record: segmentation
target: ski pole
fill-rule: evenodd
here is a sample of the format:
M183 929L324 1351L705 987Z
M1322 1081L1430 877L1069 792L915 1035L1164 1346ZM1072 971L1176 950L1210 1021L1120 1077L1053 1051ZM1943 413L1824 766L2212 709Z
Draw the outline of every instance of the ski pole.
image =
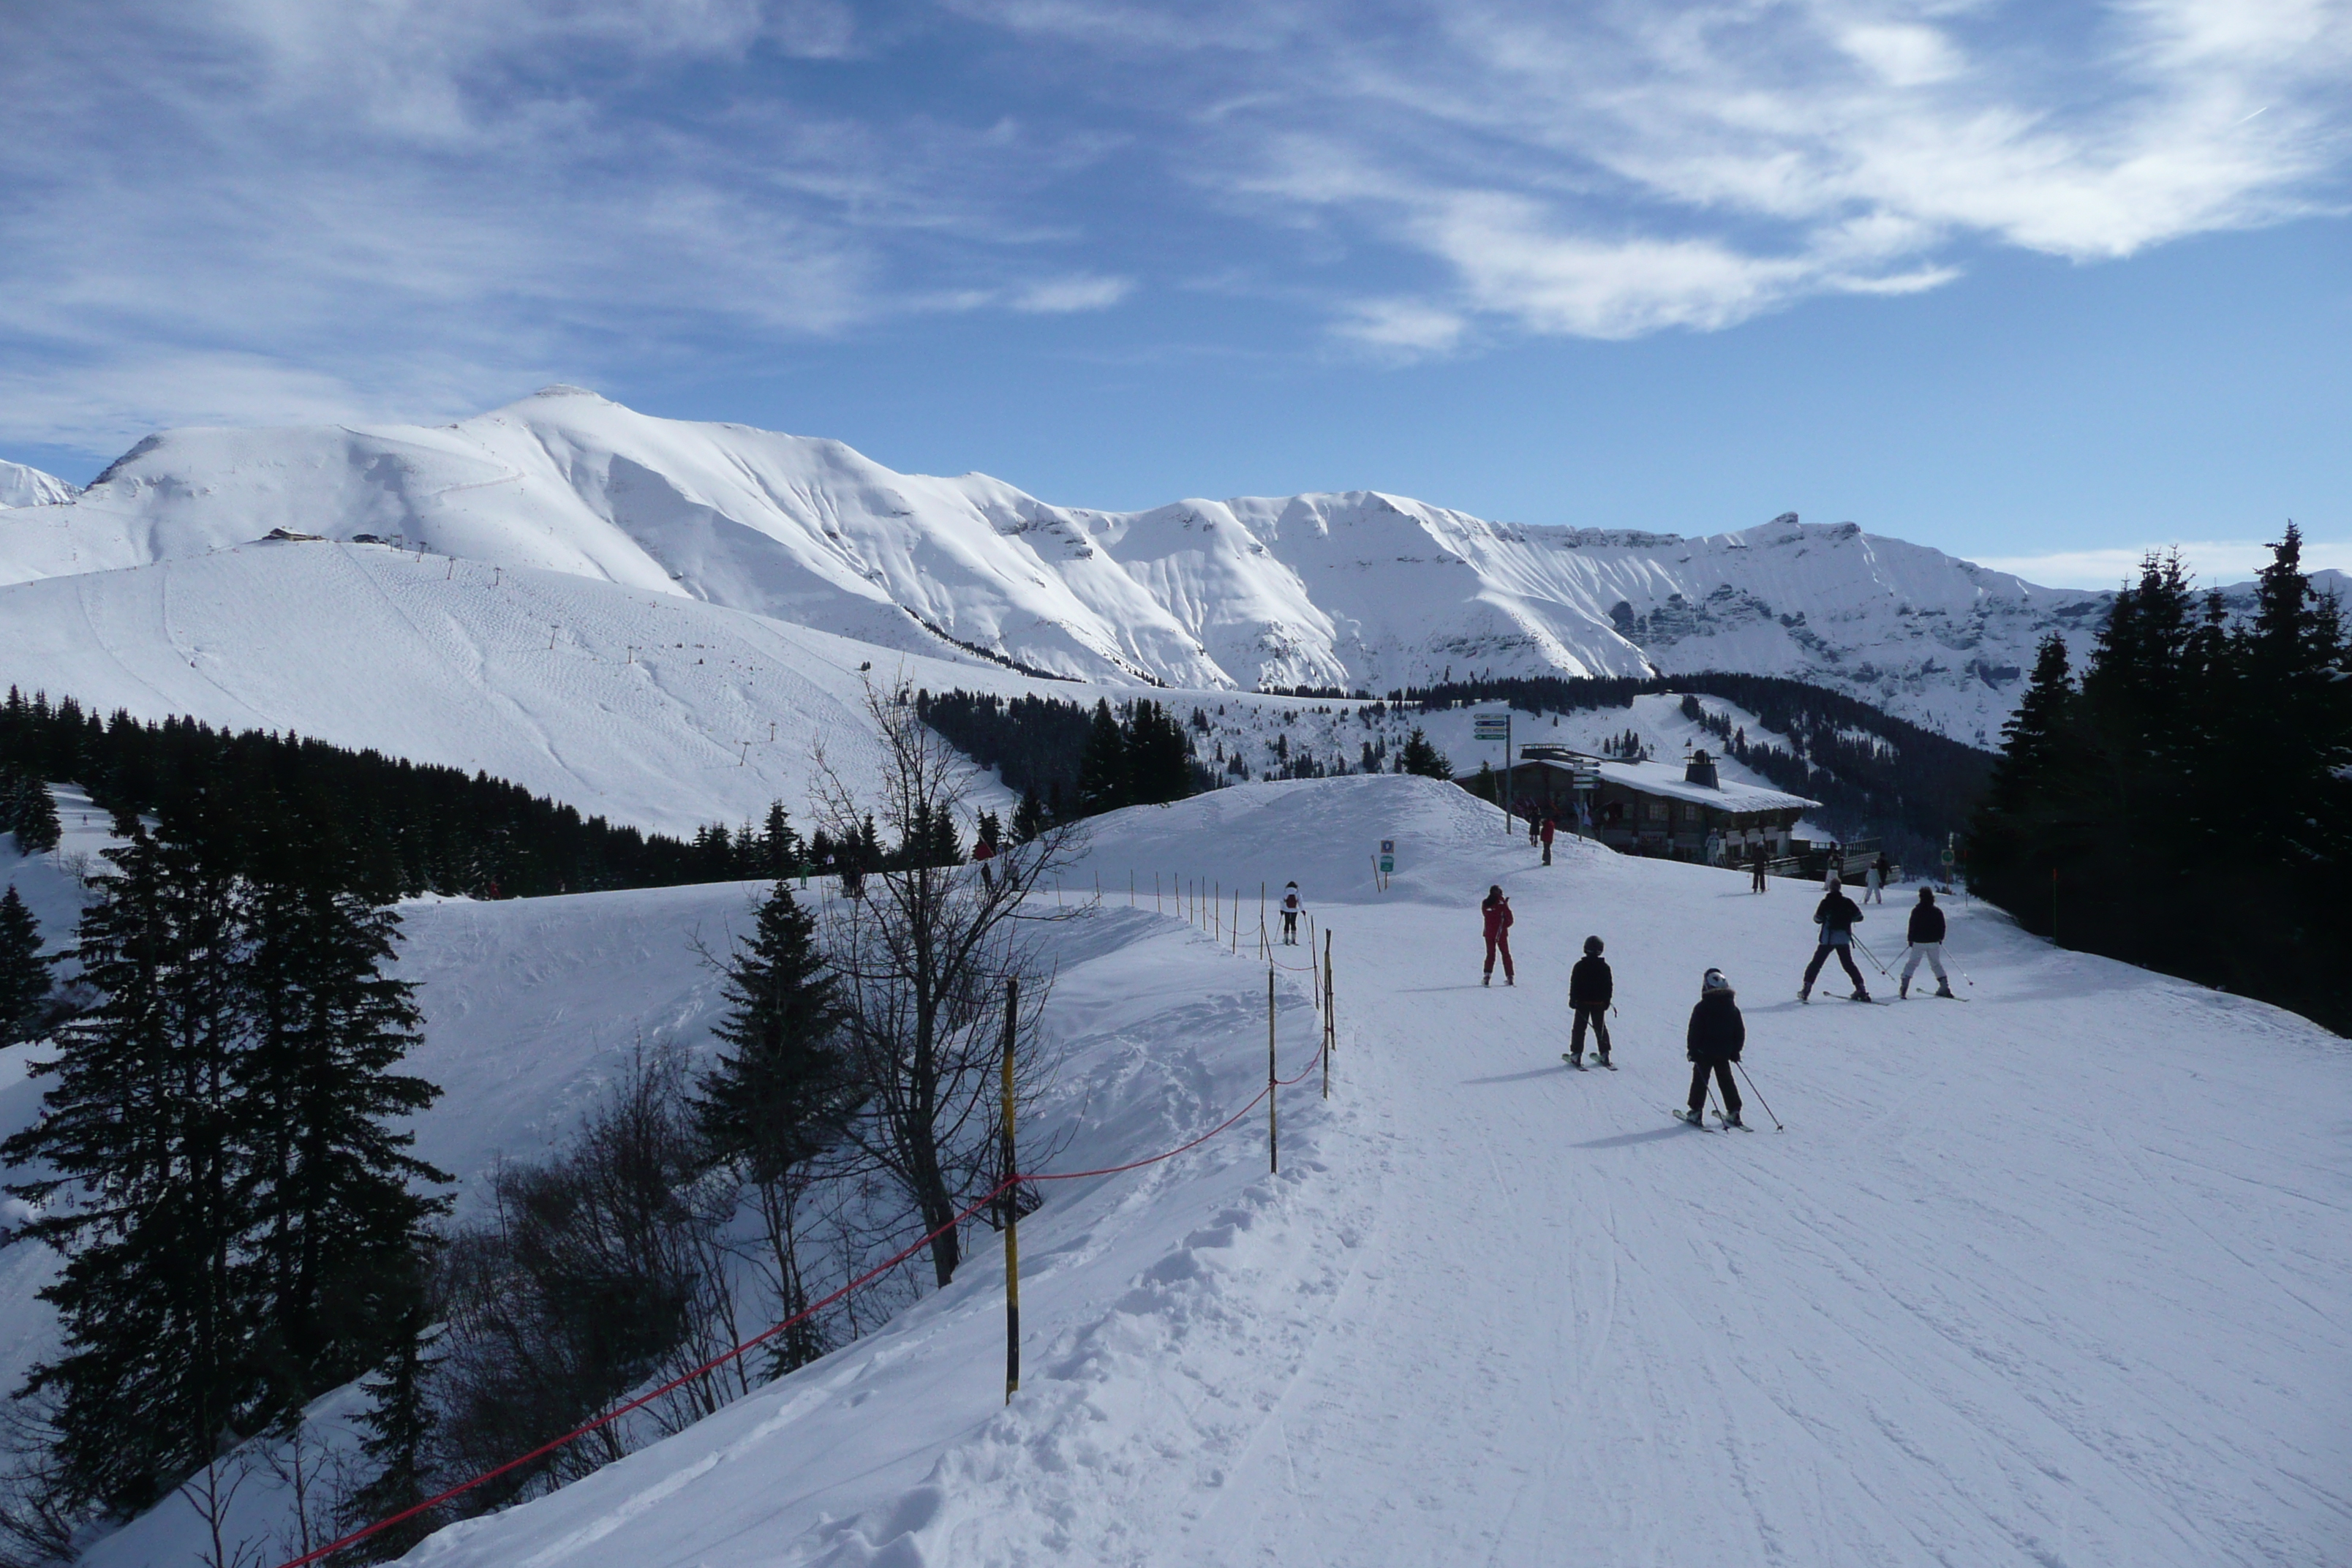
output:
M1764 1100L1753 1083L1752 1079L1747 1072L1743 1064L1735 1061L1743 1080L1747 1081L1750 1093L1755 1095L1759 1104L1766 1110L1768 1117L1774 1121L1776 1131L1785 1131L1785 1128L1769 1110L1769 1103Z
M1857 938L1852 938L1853 946L1863 952L1865 957L1885 975L1891 978L1891 973L1884 963L1879 961L1874 952Z

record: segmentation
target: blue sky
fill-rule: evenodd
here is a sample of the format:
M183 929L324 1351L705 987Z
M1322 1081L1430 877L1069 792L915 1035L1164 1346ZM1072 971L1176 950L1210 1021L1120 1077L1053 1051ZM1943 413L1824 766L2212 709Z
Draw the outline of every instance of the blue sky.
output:
M186 0L0 9L0 454L82 479L146 430L173 424L450 419L566 379L648 411L838 437L906 470L986 469L1057 502L1125 508L1190 496L1371 487L1514 520L1712 532L1796 510L2012 565L2044 581L2107 583L2141 547L2180 541L2207 573L2237 575L2288 517L2352 565L2352 6L2340 0L2139 0L2095 6L1928 0L1121 4L1113 0Z

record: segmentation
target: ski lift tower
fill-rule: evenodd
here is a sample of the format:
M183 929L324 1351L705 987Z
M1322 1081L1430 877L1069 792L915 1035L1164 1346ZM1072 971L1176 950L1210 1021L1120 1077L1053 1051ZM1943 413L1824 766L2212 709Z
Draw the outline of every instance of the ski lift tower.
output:
M1481 715L1474 718L1474 739L1480 742L1497 741L1503 742L1505 759L1503 793L1507 835L1513 831L1515 795L1512 781L1511 717L1507 708L1503 715Z

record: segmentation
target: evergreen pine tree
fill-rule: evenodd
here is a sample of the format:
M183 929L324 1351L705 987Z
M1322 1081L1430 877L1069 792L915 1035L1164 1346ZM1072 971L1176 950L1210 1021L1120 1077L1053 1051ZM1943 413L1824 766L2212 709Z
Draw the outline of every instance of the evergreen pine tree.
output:
M0 892L0 1047L35 1037L46 1015L46 1001L52 985L48 961L41 954L38 924L12 883Z
M20 854L31 855L44 853L56 847L61 837L60 824L52 795L41 779L27 774L16 781L12 805L7 813L8 824Z
M1078 779L1078 809L1082 815L1093 815L1116 809L1129 803L1131 787L1125 736L1107 700L1098 699L1081 754Z
M1428 741L1422 728L1415 727L1411 732L1400 752L1397 771L1403 773L1435 778L1452 777L1450 762Z
M1048 824L1045 805L1034 782L1024 791L1013 816L1012 828L1013 842L1017 845L1032 842L1041 835Z
M796 1202L807 1164L836 1142L853 1101L849 1065L838 1035L844 1014L814 939L815 917L797 905L789 888L780 882L759 908L753 937L735 953L726 971L727 1014L712 1032L729 1048L701 1080L696 1108L697 1127L714 1156L735 1165L759 1192L777 1277L782 1317L796 1314L808 1305L796 1248ZM774 1368L779 1374L816 1358L825 1348L816 1324L803 1321L779 1337Z
M254 1252L268 1299L264 1350L280 1408L290 1408L366 1371L395 1339L410 1306L404 1282L420 1275L430 1244L427 1223L447 1205L416 1190L451 1178L408 1153L415 1134L396 1127L438 1098L435 1086L393 1070L418 1039L415 984L383 973L394 956L399 916L329 883L331 867L342 858L328 845L309 839L273 847L248 897L245 991L250 1037L235 1068L247 1122Z
M39 1121L0 1144L0 1158L46 1165L48 1173L7 1189L42 1210L18 1235L55 1246L67 1259L58 1279L39 1292L61 1315L63 1352L34 1369L23 1392L56 1394L58 1472L68 1495L121 1517L152 1505L231 1438L257 1431L268 1405L252 1336L258 1321L250 1268L236 1247L250 1220L237 1157L235 1067L238 976L236 883L215 845L132 821L127 844L104 852L118 868L82 919L78 953L84 979L104 1000L61 1032L62 1054L32 1070L53 1079Z
M373 1472L343 1502L340 1522L348 1530L394 1517L436 1495L429 1461L436 1421L425 1391L432 1365L425 1352L433 1315L421 1280L411 1280L402 1293L408 1299L391 1352L361 1387L370 1401L359 1422L366 1433L359 1449ZM404 1555L444 1521L430 1510L388 1527L356 1550L366 1562L388 1562Z

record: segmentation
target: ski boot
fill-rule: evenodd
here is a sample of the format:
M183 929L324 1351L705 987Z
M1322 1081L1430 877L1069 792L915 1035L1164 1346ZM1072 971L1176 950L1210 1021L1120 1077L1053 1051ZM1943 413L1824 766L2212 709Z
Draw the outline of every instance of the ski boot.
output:
M1906 978L1900 983L1898 990L1898 999L1907 999L1909 980Z
M1948 986L1948 982L1940 983L1935 994L1938 997L1948 999L1955 999L1955 994Z

